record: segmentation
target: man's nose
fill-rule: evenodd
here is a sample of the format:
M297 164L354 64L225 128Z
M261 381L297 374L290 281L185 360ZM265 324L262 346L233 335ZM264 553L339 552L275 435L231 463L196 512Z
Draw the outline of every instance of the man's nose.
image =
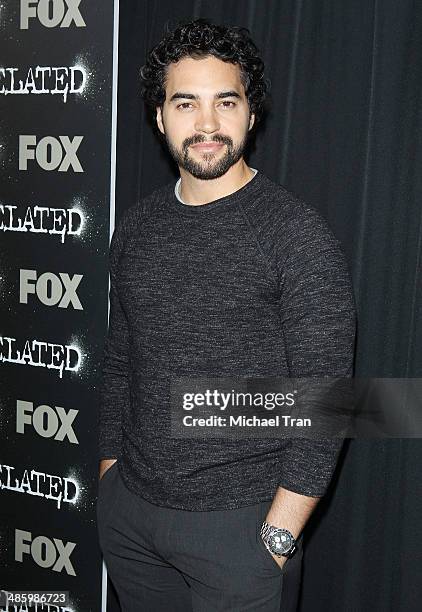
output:
M220 129L220 124L217 112L213 107L208 107L200 110L200 111L197 115L195 123L195 130L199 132L212 133Z

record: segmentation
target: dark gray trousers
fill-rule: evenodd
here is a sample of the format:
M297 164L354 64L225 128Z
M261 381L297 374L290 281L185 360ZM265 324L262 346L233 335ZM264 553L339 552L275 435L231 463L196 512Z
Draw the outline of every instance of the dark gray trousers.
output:
M128 490L121 478L117 461L103 476L99 484L97 508L97 522L100 545L109 576L117 592L123 612L295 612L297 608L303 551L301 536L297 553L280 568L265 547L259 535L260 526L271 504L271 500L235 509L197 512L162 507L152 504Z

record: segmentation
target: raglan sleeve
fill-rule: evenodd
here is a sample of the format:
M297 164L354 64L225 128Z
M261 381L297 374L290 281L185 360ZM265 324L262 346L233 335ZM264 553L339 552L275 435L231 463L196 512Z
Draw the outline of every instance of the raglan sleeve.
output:
M122 305L117 282L119 271L119 262L127 235L128 218L125 214L113 233L109 251L109 271L110 277L108 330L104 346L100 382L100 398L98 428L99 433L98 440L99 459L107 459L118 458L120 453L122 437L121 432L122 418L124 411L130 400L129 330L126 315Z
M356 329L356 307L350 272L342 248L324 218L313 208L306 206L299 208L288 237L288 248L282 264L280 313L290 376L295 378L334 377L344 379L353 377L353 367ZM334 436L330 438L292 437L282 459L282 470L279 486L303 495L314 497L323 497L332 478L344 440Z

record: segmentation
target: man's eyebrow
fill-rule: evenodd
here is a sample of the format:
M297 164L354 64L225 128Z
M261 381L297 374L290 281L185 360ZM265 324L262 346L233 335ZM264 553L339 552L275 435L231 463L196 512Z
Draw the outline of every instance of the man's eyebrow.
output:
M219 99L229 97L235 97L240 99L241 97L239 93L233 90L229 90L231 91L219 92L217 93L215 97Z
M169 101L169 102L173 102L171 101L182 98L185 99L193 99L195 100L199 98L193 94L181 92L176 92L176 93L172 95Z
M170 102L177 99L186 99L199 100L200 96L189 93L181 92L175 92L171 97L169 101ZM217 92L214 97L217 99L220 99L230 97L234 97L240 99L241 97L239 93L233 90L228 90L230 91L225 91Z

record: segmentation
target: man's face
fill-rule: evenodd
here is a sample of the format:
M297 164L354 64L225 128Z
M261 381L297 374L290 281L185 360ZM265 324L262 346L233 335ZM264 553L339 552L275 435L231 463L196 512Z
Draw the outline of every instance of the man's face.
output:
M167 69L166 98L162 108L157 108L157 124L160 130L165 136L170 152L177 164L198 179L209 180L222 176L242 157L248 138L248 132L252 128L255 118L254 114L250 114L248 103L240 77L240 69L238 65L224 62L212 56L200 59L184 58L178 62L170 64Z

